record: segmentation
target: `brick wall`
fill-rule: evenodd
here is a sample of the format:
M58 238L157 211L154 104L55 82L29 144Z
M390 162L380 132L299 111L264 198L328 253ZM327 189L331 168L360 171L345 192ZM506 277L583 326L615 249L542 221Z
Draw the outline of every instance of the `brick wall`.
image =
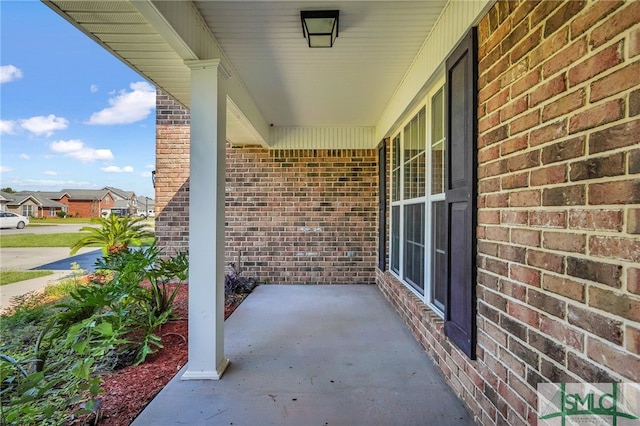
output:
M227 148L226 216L227 228L227 260L236 260L240 254L242 265L253 275L273 283L373 283L375 279L377 228L377 150L269 150L261 148Z
M258 147L236 148L227 146L226 216L226 263L239 260L247 276L253 276L271 283L373 283L375 279L377 228L377 150L270 150ZM157 93L156 196L156 234L159 246L169 253L188 249L189 112L165 94Z
M67 206L67 213L69 216L89 218L96 218L101 217L102 209L111 209L115 203L113 199L109 194L102 200L70 200L65 197L59 201Z
M470 361L443 336L441 319L390 275L378 271L378 284L463 400L483 424L536 424L536 385L540 382L640 382L640 129L640 2L606 1L499 1L479 23L479 126L478 149L479 175L477 319L478 331L477 361Z
M190 116L188 110L164 92L158 91L156 95L156 174L155 197L155 231L158 245L167 254L188 250L189 220L188 210L189 206L189 170Z

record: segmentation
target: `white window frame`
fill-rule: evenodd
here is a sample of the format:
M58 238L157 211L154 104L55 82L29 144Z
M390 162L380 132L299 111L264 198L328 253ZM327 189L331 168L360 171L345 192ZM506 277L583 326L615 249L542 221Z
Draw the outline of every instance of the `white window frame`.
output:
M36 209L34 205L30 204L23 204L21 207L21 215L27 217L35 217L35 213Z
M399 166L400 172L399 200L390 199L389 219L390 223L388 239L390 246L389 271L421 300L431 307L439 316L444 317L444 313L441 308L434 304L432 298L433 291L432 274L432 229L433 214L431 206L432 202L443 200L445 196L444 192L432 195L432 176L431 171L433 142L432 137L432 99L440 90L444 90L445 80L444 75L435 80L421 101L391 135L391 174L390 178L391 188L395 186L393 170ZM425 151L425 195L408 200L404 200L404 129L424 107L425 111L425 139L424 143ZM404 267L405 225L403 221L405 206L423 202L425 214L424 239L425 244L424 257L424 274L423 293L419 291L404 279L405 274ZM399 207L399 241L398 245L399 261L399 272L395 272L391 266L394 247L393 230L394 226L393 219L393 207ZM394 163L395 159L393 153L394 145L398 135L400 139L400 166ZM443 116L443 126L446 126L446 117Z

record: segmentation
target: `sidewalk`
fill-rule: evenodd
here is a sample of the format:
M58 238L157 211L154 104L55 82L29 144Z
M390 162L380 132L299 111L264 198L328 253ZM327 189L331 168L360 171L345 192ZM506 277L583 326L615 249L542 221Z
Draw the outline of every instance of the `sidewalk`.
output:
M12 303L13 298L30 292L44 289L47 285L57 283L67 278L71 278L73 271L71 270L60 270L58 271L53 271L53 274L45 276L0 286L0 313L9 307Z
M69 256L70 248L2 248L0 252L0 267L4 270L52 270L53 274L46 276L0 286L0 312L9 307L13 298L31 291L41 290L48 284L55 283L72 276L71 263L79 263L80 268L86 271L93 271L93 265L96 259L101 256L101 250L94 248L83 248L74 256Z

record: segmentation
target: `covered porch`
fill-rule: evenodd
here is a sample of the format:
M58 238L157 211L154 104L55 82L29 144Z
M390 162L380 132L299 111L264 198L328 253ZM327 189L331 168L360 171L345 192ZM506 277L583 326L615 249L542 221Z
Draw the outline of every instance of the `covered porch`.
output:
M376 280L376 266L384 262L386 239L386 169L381 167L379 157L389 155L382 147L414 113L420 99L443 85L445 59L455 45L489 6L492 1L340 1L329 8L339 10L339 31L333 48L310 49L300 24L303 11L327 10L325 1L220 1L166 2L160 1L84 2L44 0L49 7L137 71L170 97L166 104L158 100L156 155L156 235L160 246L170 251L189 249L189 364L181 376L183 380L221 379L232 357L225 353L229 344L223 335L224 265L238 255L254 254L248 271L261 279L262 271L250 267L260 265L280 273L269 282L280 283L292 275L297 283L322 283L345 263L352 266L331 282L373 284ZM276 181L261 173L249 157L245 162L255 167L246 170L238 163L228 163L229 147L258 147L269 152L269 161L282 168L305 167ZM242 169L238 187L256 187L256 193L234 204L227 178ZM266 205L257 198L267 192L279 202L265 214L256 210ZM228 224L240 217L242 230L237 236ZM171 102L185 109L180 111L164 111ZM310 278L295 275L304 268L314 273ZM261 213L272 223L260 224L255 218ZM409 142L404 155L414 157ZM284 222L272 225L285 211ZM370 172L379 167L381 178ZM317 247L331 246L328 254Z
M463 404L445 382L439 372L375 285L328 285L308 286L286 285L264 285L258 287L225 322L225 353L232 361L225 371L224 379L217 381L183 381L179 373L134 421L133 425L204 424L247 425L326 425L385 424L422 425L426 424L453 425L474 424Z

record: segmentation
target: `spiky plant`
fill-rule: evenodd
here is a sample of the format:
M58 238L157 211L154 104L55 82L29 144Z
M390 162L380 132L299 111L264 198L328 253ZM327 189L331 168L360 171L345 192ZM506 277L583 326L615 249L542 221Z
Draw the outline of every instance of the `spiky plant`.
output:
M140 245L142 239L146 238L153 237L153 233L145 229L146 224L142 222L143 218L137 217L119 217L115 215L111 215L105 218L96 218L91 221L100 224L100 228L85 226L79 230L88 232L91 234L82 238L71 247L70 255L74 255L81 248L94 245L101 245L104 256L113 255L128 249L129 244Z

